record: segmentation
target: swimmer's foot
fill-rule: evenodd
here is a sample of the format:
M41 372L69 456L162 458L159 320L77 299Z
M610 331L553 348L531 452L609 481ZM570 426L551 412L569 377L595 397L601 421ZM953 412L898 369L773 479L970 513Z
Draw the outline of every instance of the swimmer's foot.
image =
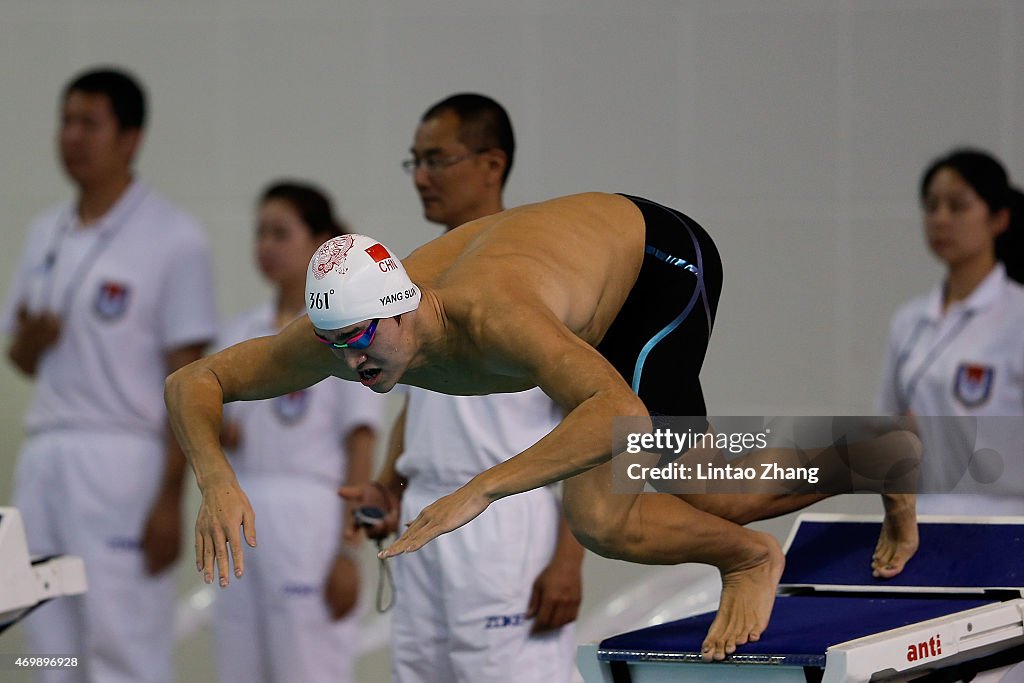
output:
M733 568L720 567L723 585L719 609L702 646L702 656L705 661L721 660L736 650L737 646L758 640L767 627L774 602L776 589L784 567L784 556L777 541L769 534L748 530L743 530L751 535L750 555L740 559Z
M885 515L879 539L872 557L872 573L875 578L891 578L900 573L907 562L917 550L919 541L916 517L916 497L912 494L885 494L883 498Z

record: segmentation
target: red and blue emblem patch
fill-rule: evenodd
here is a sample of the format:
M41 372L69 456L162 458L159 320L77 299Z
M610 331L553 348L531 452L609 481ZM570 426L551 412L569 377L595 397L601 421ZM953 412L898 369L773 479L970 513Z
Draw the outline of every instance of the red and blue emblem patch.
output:
M103 281L100 285L95 304L96 313L105 320L116 320L124 314L128 307L131 291L129 286L125 283L110 281Z
M310 392L304 389L280 396L272 399L274 412L278 419L286 425L294 424L302 418L308 410L310 397Z
M995 371L992 366L970 363L961 363L957 368L953 392L958 401L967 407L976 407L986 402L991 394Z

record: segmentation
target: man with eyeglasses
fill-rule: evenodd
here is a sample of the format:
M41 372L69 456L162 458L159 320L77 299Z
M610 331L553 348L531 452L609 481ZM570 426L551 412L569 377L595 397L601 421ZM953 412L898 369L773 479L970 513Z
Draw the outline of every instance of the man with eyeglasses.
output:
M649 564L708 563L720 569L723 587L719 610L703 644L703 658L721 660L747 642L759 639L767 626L784 561L779 544L771 535L744 527L746 523L791 512L829 496L825 492L676 495L668 494L612 491L612 419L620 415L646 421L649 415L703 416L707 413L698 378L718 303L722 279L721 260L710 236L685 214L639 197L588 192L511 209L462 225L414 251L402 264L378 241L362 235L336 238L314 256L307 277L307 317L275 336L249 342L193 364L168 379L166 394L175 427L204 493L197 523L197 562L211 582L215 562L222 582L227 582L229 548L237 577L245 570L240 539L255 543L252 513L217 443L220 402L282 394L332 376L358 381L381 394L401 383L455 395L502 393L539 387L567 413L555 429L523 452L473 477L467 484L427 506L382 557L416 551L435 538L470 522L497 500L563 480L563 507L574 533L588 549L613 558ZM918 546L913 494L885 493L882 532L871 563L876 578L898 575ZM909 466L920 460L920 442L912 435L894 430L871 444L893 453L878 463L885 472L898 456ZM337 345L368 333L369 321L380 318L365 348L328 348L315 335Z
M431 683L442 680L463 683L503 683L513 669L522 680L568 683L575 674L575 621L581 598L582 549L562 516L558 491L544 486L491 507L474 525L466 526L393 564L396 598L392 621L392 672L395 683ZM482 396L450 396L416 387L402 387L407 396L395 424L384 465L374 485L342 491L353 506L370 505L389 511L388 524L371 535L381 539L410 523L428 503L455 490L481 472L527 449L558 425L563 412L538 388L523 392ZM508 115L499 103L482 95L462 92L434 104L422 116L413 139L412 157L401 164L412 177L427 220L449 229L503 210L503 190L514 159L514 135ZM365 348L381 321L373 319L360 333L345 342L350 349Z

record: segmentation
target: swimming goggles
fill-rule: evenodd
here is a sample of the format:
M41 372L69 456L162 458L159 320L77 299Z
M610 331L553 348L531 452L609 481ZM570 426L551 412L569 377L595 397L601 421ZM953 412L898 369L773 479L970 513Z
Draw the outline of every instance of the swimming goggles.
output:
M334 342L322 336L318 333L314 331L315 336L318 340L334 349L347 349L360 350L365 349L372 343L380 319L372 319L368 325L361 331L357 333L343 342Z

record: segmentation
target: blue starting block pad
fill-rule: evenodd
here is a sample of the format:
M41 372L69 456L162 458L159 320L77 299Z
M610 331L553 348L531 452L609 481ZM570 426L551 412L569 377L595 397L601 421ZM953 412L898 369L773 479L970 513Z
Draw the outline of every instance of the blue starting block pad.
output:
M922 517L919 521L920 548L901 574L889 580L872 578L869 561L880 532L881 519L847 515L805 514L799 517L785 545L786 564L768 629L759 641L741 646L722 662L703 662L700 647L716 613L710 612L608 638L598 645L580 647L581 670L591 672L587 683L651 683L665 681L780 681L838 683L877 681L970 680L977 672L1003 670L1024 657L1024 518ZM1009 677L985 680L1024 681L1024 665ZM597 667L585 665L589 657L596 657Z

